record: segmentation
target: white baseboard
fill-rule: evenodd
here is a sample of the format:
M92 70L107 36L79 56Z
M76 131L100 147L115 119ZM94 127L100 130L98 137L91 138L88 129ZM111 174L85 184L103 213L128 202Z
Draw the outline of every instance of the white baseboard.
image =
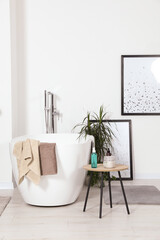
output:
M135 179L160 179L160 174L159 173L157 174L135 174L134 180Z
M0 182L0 189L13 189L13 183L11 182Z

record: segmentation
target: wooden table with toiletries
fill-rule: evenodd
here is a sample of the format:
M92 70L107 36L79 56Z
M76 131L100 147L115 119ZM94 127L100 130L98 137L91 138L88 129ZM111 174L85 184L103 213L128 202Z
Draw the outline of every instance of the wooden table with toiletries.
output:
M102 207L103 189L103 176L104 172L107 172L108 178L109 194L110 204L111 209L112 207L112 202L111 185L110 172L118 172L119 179L121 186L124 199L128 215L129 214L130 214L128 205L126 195L125 193L123 184L120 171L129 169L128 168L128 166L119 164L115 164L117 165L113 168L106 168L102 165L104 164L97 164L97 168L93 168L92 169L91 164L90 164L83 166L83 168L88 171L91 171L91 173L90 177L87 191L84 206L83 210L85 213L88 198L91 182L92 176L94 171L95 172L99 172L101 173L101 177L100 194L100 205L99 214L99 218L102 218Z

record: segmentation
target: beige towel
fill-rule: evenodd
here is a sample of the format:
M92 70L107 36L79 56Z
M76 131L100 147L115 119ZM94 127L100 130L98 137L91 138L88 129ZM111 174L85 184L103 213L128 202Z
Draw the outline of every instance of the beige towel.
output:
M27 139L27 140L23 142L19 142L15 143L13 151L13 153L17 159L17 162L19 174L19 185L23 180L25 175L28 179L29 179L36 184L38 184L40 180L40 168L39 155L39 151L38 147L39 145L39 141L31 139Z
M57 144L53 143L40 143L39 148L40 156L41 170L41 174L44 175L49 175L56 174L57 172L57 164L55 150L55 145Z

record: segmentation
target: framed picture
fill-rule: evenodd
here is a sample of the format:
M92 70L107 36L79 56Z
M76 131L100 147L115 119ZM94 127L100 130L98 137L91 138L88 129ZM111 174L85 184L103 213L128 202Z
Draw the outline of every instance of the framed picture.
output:
M122 115L160 115L160 55L122 55L121 58L121 82L122 80L121 87L121 111Z
M116 159L116 164L123 164L128 166L129 167L128 170L122 171L121 170L121 175L123 180L133 180L133 176L132 157L132 137L131 120L104 120L103 122L109 123L112 130L115 136L113 139L112 144L113 146L112 155L114 155ZM112 175L116 177L118 180L118 176L117 172L113 172L113 174ZM92 120L91 122L96 122L96 120Z

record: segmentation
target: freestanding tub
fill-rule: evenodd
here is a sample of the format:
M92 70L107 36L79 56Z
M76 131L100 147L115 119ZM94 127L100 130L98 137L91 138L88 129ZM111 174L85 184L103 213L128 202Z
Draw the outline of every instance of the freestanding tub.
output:
M89 162L90 155L91 151L91 143L94 139L92 135L82 139L78 139L78 134L41 134L43 135L27 136L23 136L15 138L11 141L10 146L10 150L13 172L15 180L17 184L19 190L25 202L32 205L45 206L56 206L69 204L74 202L78 197L82 188L84 182L85 176L85 172L82 167ZM26 178L24 180L19 186L18 183L18 174L17 161L13 153L13 148L15 143L19 141L23 141L27 139L27 138L39 140L41 142L56 143L56 149L57 165L58 173L55 175L41 176L40 184L36 185Z

